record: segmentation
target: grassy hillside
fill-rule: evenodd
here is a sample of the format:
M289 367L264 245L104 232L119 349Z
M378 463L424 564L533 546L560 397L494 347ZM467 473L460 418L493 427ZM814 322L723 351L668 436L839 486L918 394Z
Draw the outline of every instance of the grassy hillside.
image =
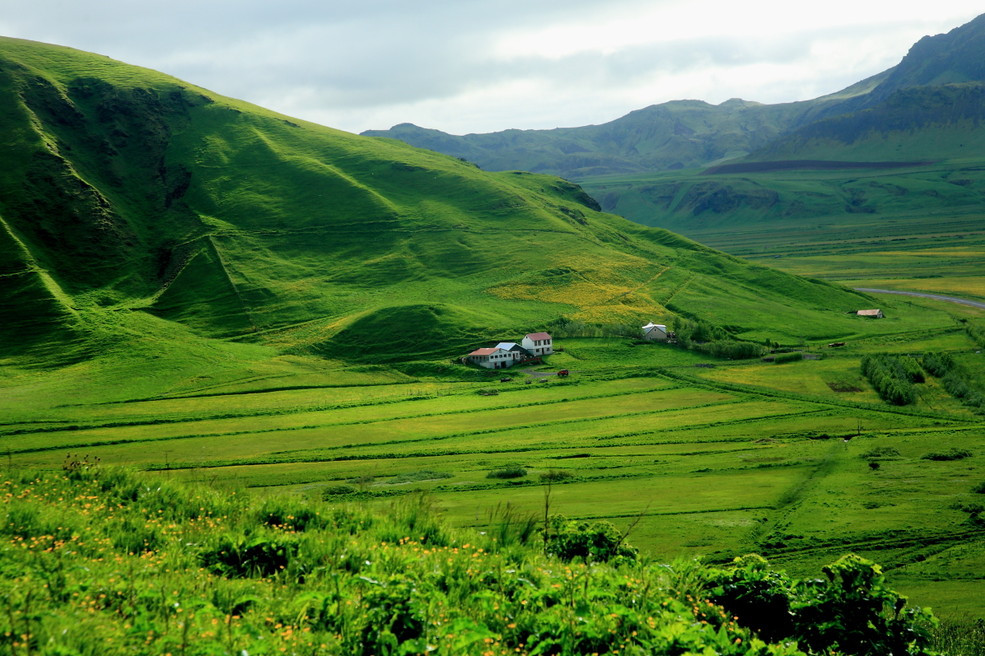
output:
M273 345L281 351L371 362L455 356L487 340L509 337L564 321L630 323L672 319L676 311L736 327L734 332L797 339L808 326L843 321L842 312L867 301L850 292L753 267L661 230L647 230L603 212L578 187L552 177L517 173L487 173L452 157L302 123L190 86L164 75L64 48L4 38L0 43L0 124L6 136L0 154L0 214L3 218L5 285L24 302L9 309L24 318L2 328L14 337L30 332L32 338L3 340L1 348L9 356L25 353L32 340L60 344L77 357L69 337L83 329L93 336L163 338L168 330L160 323L148 335L146 315L177 323L203 337L244 340ZM794 325L778 327L768 317L780 311L794 318ZM726 300L737 297L763 306L753 313Z

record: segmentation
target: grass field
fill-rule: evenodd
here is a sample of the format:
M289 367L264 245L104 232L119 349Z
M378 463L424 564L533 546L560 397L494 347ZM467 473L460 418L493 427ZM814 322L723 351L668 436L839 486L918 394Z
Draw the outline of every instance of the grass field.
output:
M68 455L168 472L171 476L268 494L276 490L383 508L397 496L426 490L454 525L491 528L504 507L541 517L545 510L575 518L610 520L655 559L697 554L718 562L749 552L762 552L795 573L810 572L843 552L854 551L883 563L894 585L947 616L967 618L985 613L981 598L955 592L981 582L983 528L974 509L981 497L971 490L985 479L985 422L931 380L922 386L916 405L899 408L883 403L859 372L859 358L869 352L948 351L977 364L982 357L959 324L931 303L932 328L914 331L910 322L886 321L878 332L869 327L844 347L832 350L823 343L805 343L805 349L825 357L783 364L720 361L665 345L636 345L618 338L570 338L542 370L571 369L569 379L513 372L512 382L462 367L456 375L434 376L376 366L351 367L299 357L280 357L260 347L226 346L237 357L190 360L184 369L148 361L106 358L65 368L60 376L24 369L2 380L0 454L8 468L58 468ZM923 456L955 446L972 454L954 461L927 461ZM129 398L111 395L122 375L136 377ZM526 475L512 479L489 478L490 472L519 465Z
M980 299L985 298L985 224L981 210L984 169L980 160L943 160L911 169L835 170L783 170L740 175L705 175L698 171L630 176L609 176L581 181L584 187L609 209L647 225L667 227L709 246L792 273L859 286L955 294ZM700 199L713 197L726 205L701 204Z

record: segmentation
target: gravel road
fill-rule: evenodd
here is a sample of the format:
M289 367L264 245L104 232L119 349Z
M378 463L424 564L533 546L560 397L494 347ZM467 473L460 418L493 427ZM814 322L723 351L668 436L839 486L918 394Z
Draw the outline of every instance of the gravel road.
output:
M946 301L970 306L978 308L985 309L985 302L976 301L949 296L936 294L917 292L868 288L853 288L857 291L869 293L894 294L927 298Z

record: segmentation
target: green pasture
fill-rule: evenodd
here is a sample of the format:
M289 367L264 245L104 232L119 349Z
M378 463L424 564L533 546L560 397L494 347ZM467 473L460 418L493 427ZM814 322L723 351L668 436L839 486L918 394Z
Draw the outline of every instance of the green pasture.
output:
M982 357L960 324L940 309L926 308L928 326L915 318L858 322L857 337L837 349L818 342L807 351L824 357L785 363L716 360L667 345L637 344L626 338L559 338L563 351L531 372L484 372L449 363L438 371L421 363L396 370L375 365L351 366L296 356L272 356L261 347L230 344L207 358L193 345L181 367L158 366L153 360L109 356L64 368L61 377L21 369L2 380L0 456L8 467L59 468L68 454L162 472L169 476L264 495L280 491L347 504L384 506L405 495L425 491L452 524L490 531L506 505L524 515L543 516L546 495L550 513L582 519L609 520L654 558L701 555L719 562L747 552L763 552L794 571L809 571L841 553L855 551L885 563L894 585L956 615L982 613L980 601L954 594L951 584L967 586L972 566L981 556L974 487L985 478L985 425L980 417L948 395L934 378L921 386L916 405L899 408L882 403L858 369L865 353L944 351L973 366ZM972 454L956 461L931 461L923 456L954 447ZM489 473L519 465L527 474L513 479L490 478ZM138 381L128 399L118 392L121 375ZM562 366L573 373L565 380L552 375Z

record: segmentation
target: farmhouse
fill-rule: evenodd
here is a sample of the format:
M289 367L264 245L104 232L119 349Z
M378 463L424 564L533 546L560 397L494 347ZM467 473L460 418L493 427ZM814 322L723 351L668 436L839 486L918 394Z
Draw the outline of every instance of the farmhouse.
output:
M531 355L536 356L548 355L553 353L553 345L551 335L545 332L539 332L525 335L521 341L522 347L528 351Z
M650 322L642 327L643 339L653 341L667 341L669 338L669 334L666 325L656 324Z
M495 348L501 349L510 355L513 360L512 364L529 356L526 350L518 344L514 342L499 342Z
M864 310L859 310L856 312L857 316L877 318L884 318L884 315L881 309L868 309Z
M500 342L496 346L476 349L462 358L462 362L469 362L485 368L498 369L510 367L517 363L534 361L539 362L541 356L553 353L553 344L551 335L544 332L527 334L520 343L512 342Z
M516 361L511 352L498 347L480 348L468 354L464 359L482 367L492 369L505 368L513 365Z

